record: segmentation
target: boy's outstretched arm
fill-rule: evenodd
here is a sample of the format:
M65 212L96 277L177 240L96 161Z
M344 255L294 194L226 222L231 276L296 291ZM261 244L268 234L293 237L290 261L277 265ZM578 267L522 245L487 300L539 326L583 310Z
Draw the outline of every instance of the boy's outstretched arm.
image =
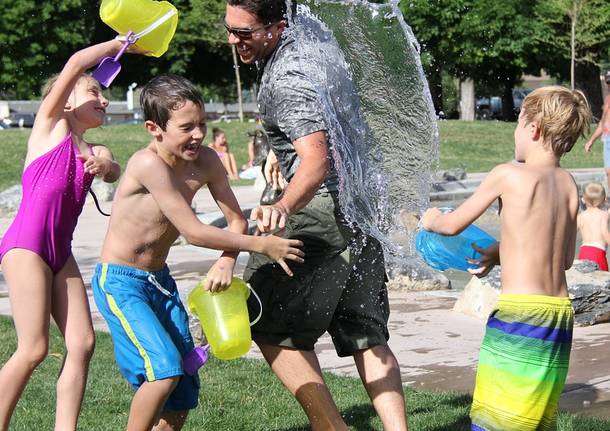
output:
M209 191L225 217L229 231L239 234L247 234L248 224L239 206L239 204L233 192L230 187L224 167L218 158L215 154L209 158L208 174L209 178L208 187ZM232 251L224 251L219 259L209 270L206 279L205 289L213 291L222 291L229 287L232 280L235 263L239 253ZM212 151L203 147L201 151Z
M424 214L421 220L422 225L424 229L436 232L445 235L457 235L473 222L497 199L501 196L504 184L508 177L511 167L507 164L497 166L487 175L473 195L470 197L454 211L449 213L443 213L437 208L430 208Z
M179 184L169 167L156 155L149 151L143 151L133 156L129 163L128 169L137 181L150 192L163 213L189 243L202 247L230 252L251 251L265 254L277 261L288 274L293 275L284 260L291 260L302 263L304 254L299 248L304 244L300 241L283 239L275 236L257 237L230 232L211 226L203 224L197 217L179 190L183 185Z

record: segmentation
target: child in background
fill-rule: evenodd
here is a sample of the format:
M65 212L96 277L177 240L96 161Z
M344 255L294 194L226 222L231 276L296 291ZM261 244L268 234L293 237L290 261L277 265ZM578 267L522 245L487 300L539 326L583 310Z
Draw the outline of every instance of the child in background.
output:
M571 175L560 167L560 157L569 151L590 124L591 112L583 93L556 86L538 88L525 98L515 132L515 158L519 163L500 164L491 171L474 194L453 212L444 214L437 208L430 208L422 218L423 228L447 235L458 234L476 219L498 198L501 205L501 241L484 250L478 249L482 254L476 274L483 276L496 264L501 264L501 280L503 292L489 318L481 350L471 412L472 430L503 431L556 430L557 405L567 376L573 328L573 310L568 295L565 271L571 267L574 258L579 200L576 184Z
M207 274L205 288L214 291L224 290L231 284L236 257L240 251L255 251L269 255L290 275L293 275L284 259L302 262L301 241L284 239L274 236L258 237L243 235L247 230L247 224L228 182L225 170L213 150L202 146L206 131L204 104L198 89L186 79L175 75L161 75L151 80L141 91L141 105L144 112L145 126L151 137L150 145L131 156L115 195L110 222L101 257L103 263L98 263L92 284L96 304L109 326L115 348L115 358L122 373L136 391L132 401L127 428L131 430L181 430L189 411L198 404L199 380L197 375L189 376L184 373L182 358L194 348L188 325L188 317L166 263L170 247L181 233L192 245L225 251ZM223 213L228 225L228 231L202 224L190 207L195 193L205 185Z
M234 154L230 152L228 143L226 139L225 133L222 129L216 128L212 128L213 140L209 147L215 150L216 153L223 165L230 180L239 180Z
M582 239L582 244L579 252L578 259L583 260L589 260L598 264L599 270L604 271L608 271L608 265L606 255L606 249L609 242L610 244L610 233L608 229L608 224L610 216L608 212L599 208L605 203L606 195L603 185L597 181L586 184L583 195L583 202L585 203L586 209L578 214L577 223Z
M0 248L0 258L7 285L18 341L18 348L0 370L0 430L7 430L13 410L33 371L46 357L48 348L50 316L52 316L64 338L67 350L57 383L55 430L75 430L86 384L89 363L94 347L94 335L86 290L71 249L72 236L94 176L98 176L110 183L120 176L120 167L113 160L111 152L105 146L88 144L83 138L84 132L103 125L108 104L97 81L83 72L96 64L104 57L116 55L124 43L114 40L86 48L73 54L57 77L51 79L43 92L43 98L28 142L26 159L22 178L23 196L16 218L4 235Z

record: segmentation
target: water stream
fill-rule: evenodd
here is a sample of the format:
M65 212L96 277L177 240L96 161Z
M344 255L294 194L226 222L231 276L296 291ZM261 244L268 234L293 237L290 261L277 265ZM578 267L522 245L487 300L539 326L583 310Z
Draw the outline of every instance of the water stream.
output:
M428 205L432 171L438 159L438 129L429 91L420 61L418 44L410 28L405 22L396 2L377 4L365 1L299 0L296 15L290 17L297 24L290 27L303 54L302 71L318 84L317 91L322 102L340 180L340 203L349 221L384 244L388 272L413 273L422 267L414 256L409 233L401 222L400 214L404 211L418 213Z

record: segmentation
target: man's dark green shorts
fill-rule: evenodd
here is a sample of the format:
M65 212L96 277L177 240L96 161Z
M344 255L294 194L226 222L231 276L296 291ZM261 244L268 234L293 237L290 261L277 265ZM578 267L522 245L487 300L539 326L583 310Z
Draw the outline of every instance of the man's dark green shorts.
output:
M253 339L259 343L311 351L320 336L328 330L339 356L350 356L359 350L386 344L388 339L387 324L389 313L383 252L379 242L346 224L340 211L335 193L324 193L315 196L305 208L289 218L285 237L304 241L305 264L289 263L295 276L289 278L278 264L262 254L252 254L245 270L244 277L259 296L263 305L263 316L252 328ZM257 316L260 306L252 294L248 301L250 316Z

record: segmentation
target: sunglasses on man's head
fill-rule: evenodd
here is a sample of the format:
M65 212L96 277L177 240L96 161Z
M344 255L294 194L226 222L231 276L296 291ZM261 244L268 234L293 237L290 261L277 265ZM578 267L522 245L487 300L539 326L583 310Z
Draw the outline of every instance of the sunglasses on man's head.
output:
M271 27L274 24L272 23L261 26L257 28L236 28L230 27L224 22L224 26L228 34L232 34L242 40L247 40L252 38L255 33L261 30Z

